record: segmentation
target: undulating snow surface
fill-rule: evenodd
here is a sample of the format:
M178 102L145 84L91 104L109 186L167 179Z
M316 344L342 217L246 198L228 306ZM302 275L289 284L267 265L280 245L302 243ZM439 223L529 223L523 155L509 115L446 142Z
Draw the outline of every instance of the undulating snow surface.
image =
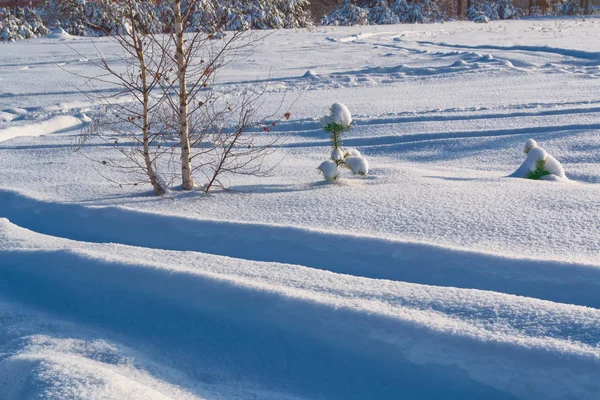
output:
M92 161L116 158L109 146L96 144L76 153L80 131L105 108L78 91L84 81L68 72L94 75L98 49L118 68L118 48L108 39L86 39L62 34L0 46L0 398L8 399L598 399L600 393L600 18L514 21L488 24L459 23L339 28L274 32L222 72L217 88L240 89L261 84L268 93L266 108L279 106L283 96L295 99L290 118L263 135L284 134L271 161L279 164L270 178L230 177L231 190L203 196L174 189L164 198L153 197L150 186L119 186L104 177L127 184L129 177ZM354 178L343 174L333 183L324 182L316 167L331 153L329 134L323 131L321 119L334 102L348 105L354 126L342 135L344 149L355 149L369 160L367 178ZM568 179L552 182L508 178L527 158L522 146L531 138L563 166ZM115 88L106 84L93 94L119 95Z

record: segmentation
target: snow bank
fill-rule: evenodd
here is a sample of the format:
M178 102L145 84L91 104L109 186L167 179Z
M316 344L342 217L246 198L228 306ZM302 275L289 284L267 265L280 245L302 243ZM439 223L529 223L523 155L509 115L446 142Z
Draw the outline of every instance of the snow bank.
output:
M53 117L45 121L30 123L23 125L19 125L3 129L0 129L0 142L8 140L16 137L25 136L39 136L54 133L65 130L73 129L82 126L83 124L82 120L73 116L65 115Z
M328 398L361 398L367 393L376 398L397 398L409 392L423 393L423 384L430 388L428 398L464 398L474 394L481 398L506 398L508 393L521 398L562 399L566 398L593 399L600 388L599 310L477 290L442 288L343 275L293 265L262 263L195 253L171 252L109 244L92 244L51 238L24 230L0 220L0 239L10 238L10 246L0 247L0 287L5 295L69 318L81 326L90 323L99 335L116 331L124 342L140 350L157 346L165 357L152 375L167 378L170 366L186 366L187 376L203 376L210 371L228 371L216 383L240 384L239 373L247 384L266 382L275 390L284 388L305 398L314 398L317 392ZM36 365L3 364L0 372L26 374ZM110 383L119 381L113 370L101 375ZM115 357L98 358L99 365L114 363ZM76 368L65 376L77 380ZM133 399L144 398L132 391ZM101 346L103 354L111 347ZM119 371L127 377L132 371Z

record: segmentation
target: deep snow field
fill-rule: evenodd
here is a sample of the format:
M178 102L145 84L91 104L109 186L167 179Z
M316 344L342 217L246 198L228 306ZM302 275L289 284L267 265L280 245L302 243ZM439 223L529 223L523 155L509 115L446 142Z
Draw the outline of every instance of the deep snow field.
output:
M71 73L93 74L97 48L116 63L118 47L109 40L56 36L0 45L0 399L600 399L600 18L527 20L481 24L466 22L272 32L221 73L219 86L241 90L246 85L262 85L268 93L268 107L278 105L283 95L294 101L291 118L266 135L285 135L272 161L280 164L269 178L231 177L231 191L203 195L173 190L165 199L151 196L151 186L118 186L99 175L127 181L114 170L103 169L74 149L89 116L100 116L104 108L81 94L82 80ZM356 124L344 137L344 145L357 148L370 160L371 174L326 185L316 168L329 155L329 139L318 123L335 101L349 106ZM508 178L524 160L523 145L531 137L564 165L569 182L547 182ZM115 156L108 146L89 146L85 154L97 159ZM115 93L108 84L97 92Z

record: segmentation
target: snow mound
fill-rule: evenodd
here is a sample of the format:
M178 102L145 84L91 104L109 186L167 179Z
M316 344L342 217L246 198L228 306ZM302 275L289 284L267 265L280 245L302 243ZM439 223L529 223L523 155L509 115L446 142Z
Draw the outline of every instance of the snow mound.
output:
M52 32L52 33L47 35L46 38L55 39L69 39L73 38L73 36L66 32L63 28L59 27Z

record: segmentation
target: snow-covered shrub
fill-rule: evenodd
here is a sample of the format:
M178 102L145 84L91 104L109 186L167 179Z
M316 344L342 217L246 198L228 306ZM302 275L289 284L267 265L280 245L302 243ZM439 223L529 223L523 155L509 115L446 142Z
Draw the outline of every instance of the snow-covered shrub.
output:
M393 0L390 7L393 13L398 16L399 20L402 22L408 22L408 16L410 12L411 7L408 3L407 0Z
M539 17L543 15L543 14L542 10L540 6L535 5L535 6L530 7L529 12L529 16L532 17Z
M497 0L496 3L497 11L500 19L504 20L511 19L518 19L521 13L521 9L515 7L512 0Z
M558 15L579 15L583 14L583 8L581 7L580 0L567 0L562 3L562 4L558 13Z
M318 168L324 176L326 180L331 181L336 180L339 176L339 167L344 167L350 170L356 175L366 176L369 171L369 163L361 154L357 149L344 149L342 146L341 134L350 129L352 121L352 117L348 107L340 103L336 103L331 106L329 115L325 116L322 120L323 129L330 134L332 150L329 160L323 162Z
M370 24L380 25L387 24L396 24L400 22L398 15L390 8L387 0L377 0L376 4L370 8L368 16Z
M68 33L72 35L81 36L85 36L88 30L87 19L85 13L85 0L46 0L44 8L45 20L51 25L58 25Z
M49 33L48 29L43 22L41 17L39 16L37 11L35 8L25 7L22 12L23 18L26 22L30 25L31 29L36 36L43 36Z
M515 19L520 17L521 9L515 7L512 0L475 0L467 10L467 15L469 19L475 22L488 22L491 20L496 20Z
M562 166L556 159L542 148L538 146L536 141L530 138L526 143L524 151L527 155L526 159L520 167L510 176L513 177L536 180L559 181L564 181L568 179Z
M16 18L9 9L0 8L0 41L12 42L13 41L27 39L42 35L47 33L45 26L41 25L32 26L26 21L24 9L19 9Z
M191 32L199 32L214 33L222 31L240 31L252 29L270 29L303 28L311 25L311 17L309 9L310 4L308 0L225 0L219 1L205 0L182 4L184 13L189 12L192 16L190 25L186 29ZM166 26L172 26L172 12L167 4L161 4L159 12ZM194 7L188 12L188 6Z
M129 31L129 21L125 21L123 16L124 12L123 7L118 3L108 0L98 0L91 2L87 2L84 7L85 19L85 23L87 27L86 35L93 36L109 36L122 33Z
M310 0L279 0L277 4L278 8L284 16L284 24L283 28L289 29L292 28L304 28L312 25L312 16L310 12Z
M351 0L343 0L343 2L340 6L335 8L329 15L324 15L321 20L321 25L342 26L367 25L369 22L369 9L354 5Z

